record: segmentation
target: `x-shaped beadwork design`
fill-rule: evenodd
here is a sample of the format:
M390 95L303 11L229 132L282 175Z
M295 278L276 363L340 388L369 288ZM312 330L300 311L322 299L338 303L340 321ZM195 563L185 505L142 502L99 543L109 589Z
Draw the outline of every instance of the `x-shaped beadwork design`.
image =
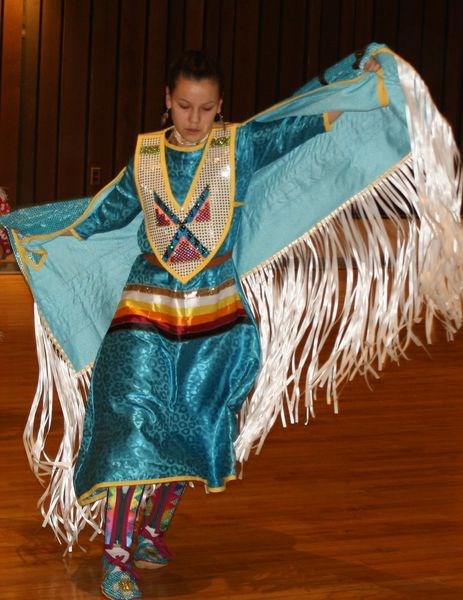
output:
M155 192L154 197L156 205L161 209L173 225L177 225L177 229L165 251L162 259L167 263L183 238L186 238L191 245L204 257L208 256L210 252L187 226L194 222L199 212L209 197L209 186L206 186L193 206L189 211L184 219L180 219L159 197Z

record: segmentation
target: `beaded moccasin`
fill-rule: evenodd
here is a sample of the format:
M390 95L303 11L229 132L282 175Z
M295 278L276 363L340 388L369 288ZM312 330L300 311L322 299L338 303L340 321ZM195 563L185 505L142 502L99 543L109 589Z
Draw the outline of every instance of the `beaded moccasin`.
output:
M104 596L113 600L130 600L143 597L137 585L137 577L126 558L123 554L119 555L110 554L105 550L103 554L103 580L101 586L101 590Z
M137 568L154 569L162 567L167 565L172 554L164 543L162 534L154 535L145 527L139 531L137 546L134 555L134 563Z

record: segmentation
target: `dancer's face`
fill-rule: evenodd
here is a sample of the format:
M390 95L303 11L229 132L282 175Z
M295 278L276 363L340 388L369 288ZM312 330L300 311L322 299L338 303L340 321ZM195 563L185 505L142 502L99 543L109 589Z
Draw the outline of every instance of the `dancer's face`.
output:
M181 76L177 80L173 91L166 87L166 105L171 111L171 117L174 125L182 137L189 142L199 142L208 134L213 124L216 114L221 111L222 103L219 87L216 81L209 79L196 80Z

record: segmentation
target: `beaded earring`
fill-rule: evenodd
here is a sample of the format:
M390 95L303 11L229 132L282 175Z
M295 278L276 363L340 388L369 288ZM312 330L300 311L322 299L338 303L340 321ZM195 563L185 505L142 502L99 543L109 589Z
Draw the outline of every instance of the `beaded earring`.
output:
M167 107L161 117L160 126L161 124L161 129L164 129L169 121L170 119L170 109L168 108Z

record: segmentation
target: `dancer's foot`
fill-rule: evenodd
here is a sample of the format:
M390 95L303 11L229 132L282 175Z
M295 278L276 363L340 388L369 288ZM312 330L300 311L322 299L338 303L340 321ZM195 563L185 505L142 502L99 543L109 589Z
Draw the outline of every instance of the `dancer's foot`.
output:
M103 595L112 600L131 600L142 597L136 581L137 577L132 568L130 561L130 556L129 551L121 547L115 546L111 548L105 548L103 555L103 578L101 588Z
M140 529L138 537L137 547L134 554L134 563L137 568L156 569L167 565L172 554L164 543L162 534L157 534L154 529L145 526Z

